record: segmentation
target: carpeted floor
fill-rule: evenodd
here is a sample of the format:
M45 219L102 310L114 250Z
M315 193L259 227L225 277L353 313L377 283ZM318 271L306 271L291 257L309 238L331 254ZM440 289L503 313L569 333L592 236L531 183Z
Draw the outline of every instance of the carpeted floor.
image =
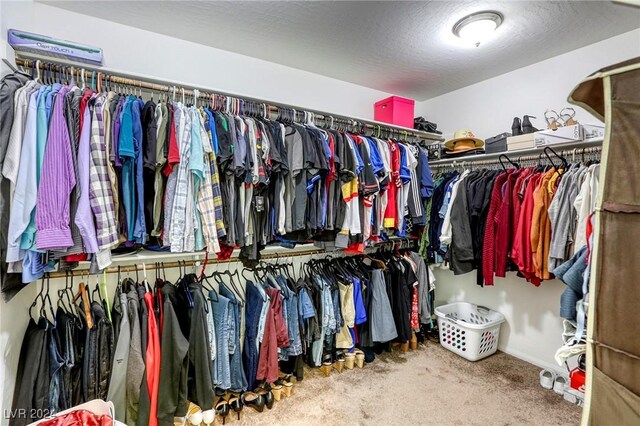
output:
M275 403L273 409L258 413L251 408L245 408L238 422L231 412L227 420L228 425L351 425L360 424L401 425L521 425L525 424L548 425L577 425L580 421L581 409L567 402L553 392L540 387L537 367L501 352L475 363L471 363L435 344L429 344L414 352L402 353L398 351L383 355L362 369L346 370L340 375L334 370L330 377L326 377L317 369L305 371L304 381L295 384L292 396ZM216 424L221 424L221 419L216 417Z

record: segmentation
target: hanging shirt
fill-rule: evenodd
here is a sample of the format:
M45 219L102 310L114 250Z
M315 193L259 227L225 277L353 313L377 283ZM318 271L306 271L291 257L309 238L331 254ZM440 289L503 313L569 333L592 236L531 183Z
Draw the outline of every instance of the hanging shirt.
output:
M115 209L112 188L108 173L104 122L103 117L103 104L105 97L101 95L94 100L93 117L91 121L91 151L90 174L90 190L89 199L95 220L99 252L97 257L99 269L103 269L111 264L111 248L117 245L119 240L115 217Z
M192 189L189 169L191 150L191 118L182 104L177 104L177 108L181 110L182 120L181 118L178 140L180 148L180 162L176 179L176 187L171 216L171 252L178 252L189 251L187 243L189 236L193 237L193 207L191 195Z
M37 228L37 248L43 250L48 249L65 248L73 245L69 224L70 217L69 204L71 191L76 183L71 152L68 130L63 113L64 106L61 97L60 102L56 102L53 107L50 127L45 154L41 179L38 190L37 206L35 219Z
M125 214L125 219L127 232L126 237L128 241L133 242L135 238L134 232L136 219L135 215L136 203L135 172L135 160L136 154L135 150L134 133L133 112L135 97L128 95L123 106L121 115L118 148L118 153L122 166L122 197Z
M195 230L194 234L195 250L202 250L205 246L204 236L203 234L201 213L198 209L198 199L201 187L205 178L204 149L202 137L201 122L201 117L199 112L195 107L191 107L189 111L192 120L191 133L191 154L189 168L191 173L192 185L192 191L193 199L188 201L193 202L193 208L194 216L193 221ZM210 187L208 180L206 186Z
M146 230L146 226L144 210L144 166L143 133L141 117L144 102L139 98L134 98L131 105L133 129L133 137L135 157L135 198L133 240L139 244L145 244L147 239Z
M20 161L15 187L11 208L8 231L8 241L6 262L15 262L24 259L24 253L19 250L23 233L34 217L33 212L36 205L38 187L36 173L37 115L38 96L46 90L44 85L31 93L29 100L24 134L20 157Z

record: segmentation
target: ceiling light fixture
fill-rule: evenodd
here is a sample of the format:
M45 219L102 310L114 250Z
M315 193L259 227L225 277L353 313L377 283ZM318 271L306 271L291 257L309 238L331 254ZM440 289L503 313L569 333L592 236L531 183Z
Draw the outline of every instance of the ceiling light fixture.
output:
M452 30L454 34L464 41L474 44L477 47L489 37L502 23L504 18L501 13L494 11L483 11L471 14L461 19L453 26Z

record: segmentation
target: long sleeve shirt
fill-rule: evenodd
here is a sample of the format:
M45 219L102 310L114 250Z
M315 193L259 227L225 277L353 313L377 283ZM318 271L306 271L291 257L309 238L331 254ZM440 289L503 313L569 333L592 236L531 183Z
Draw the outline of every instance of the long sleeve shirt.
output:
M41 179L38 190L36 215L35 215L37 230L37 248L43 250L69 247L73 245L70 228L70 194L76 183L68 129L63 113L64 105L61 98L53 105L45 154L42 170Z
M81 234L86 253L97 253L99 249L96 236L96 232L91 209L89 197L90 185L90 165L91 161L90 144L90 130L91 124L89 108L86 108L83 115L83 124L81 129L80 140L78 148L78 156L79 194L78 206L76 211L75 222Z
M37 195L36 166L36 136L37 132L36 123L38 96L41 92L37 90L31 94L28 108L23 143L21 149L19 170L17 175L16 188L11 206L8 234L8 243L6 261L11 262L19 261L24 257L24 253L20 251L21 236L29 224L33 209L36 203Z

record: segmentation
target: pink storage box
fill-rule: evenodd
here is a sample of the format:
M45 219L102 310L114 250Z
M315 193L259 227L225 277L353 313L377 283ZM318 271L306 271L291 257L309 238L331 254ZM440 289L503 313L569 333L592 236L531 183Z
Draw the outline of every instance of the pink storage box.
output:
M393 96L376 102L374 106L374 120L405 127L412 128L414 127L414 110L415 102L414 100L397 96Z

